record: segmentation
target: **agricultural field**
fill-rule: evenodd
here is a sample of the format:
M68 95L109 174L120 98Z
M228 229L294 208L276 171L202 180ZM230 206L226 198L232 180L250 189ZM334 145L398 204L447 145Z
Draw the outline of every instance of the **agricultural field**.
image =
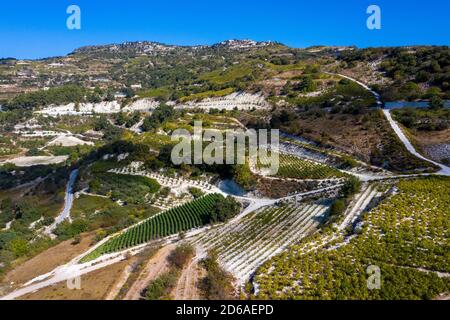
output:
M211 214L217 201L224 197L217 194L210 194L186 204L169 210L155 216L125 231L119 235L114 237L99 247L90 254L82 259L85 262L94 259L106 253L110 253L119 251L145 243L151 241L203 226L210 223L212 218Z
M352 239L337 246L319 245L312 250L304 251L305 244L293 246L285 252L273 258L258 269L253 283L258 289L254 297L265 299L431 299L450 289L448 274L450 270L448 229L450 220L449 201L450 180L446 178L426 178L398 182L396 191L378 206L363 216L362 227ZM367 286L367 276L366 269L373 264L380 268L382 285L380 290L369 290Z
M139 143L144 144L148 146L153 149L159 150L162 147L166 145L171 143L171 141L170 136L167 135L150 132L146 132L140 135L125 135L124 138L125 141L129 141L137 144Z
M193 94L180 98L180 102L186 102L200 100L207 98L217 97L221 97L226 96L232 93L233 93L234 89L232 88L226 88L226 89L215 91L207 91L199 93Z
M293 155L281 153L279 155L279 168L276 174L277 177L285 178L304 179L317 179L340 178L346 177L347 175L330 166L310 160L302 159ZM270 163L271 154L266 155L259 160L259 169L264 168L266 163Z
M251 273L255 271L257 267L292 244L314 232L321 223L328 217L331 200L323 201L304 203L297 205L290 203L281 204L278 206L266 207L251 213L241 219L220 227L213 229L191 241L192 244L200 247L202 251L214 250L218 255L220 261L224 267L236 277L241 285L248 281Z
M225 130L242 129L242 126L235 118L231 117L231 114L227 114L224 109L221 111L217 110L217 112L214 111L210 113L182 113L180 117L164 124L163 129L166 132L170 132L177 129L185 129L192 133L193 133L194 127L195 122L201 122L202 127L205 129L221 130Z

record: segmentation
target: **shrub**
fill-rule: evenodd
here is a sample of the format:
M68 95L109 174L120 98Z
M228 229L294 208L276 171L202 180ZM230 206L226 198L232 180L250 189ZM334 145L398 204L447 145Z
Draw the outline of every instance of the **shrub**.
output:
M357 178L352 176L352 177L349 178L344 185L341 190L341 193L344 198L347 198L355 194L360 191L361 184L360 180Z
M202 261L202 265L206 268L207 274L200 282L199 287L205 299L210 300L229 300L234 298L234 288L232 284L233 278L231 274L222 269L217 261L217 254L214 252L210 252L207 257Z
M25 239L19 238L12 240L10 244L10 248L11 252L16 256L14 257L19 257L23 256L27 254L29 250L28 243Z
M333 216L341 215L344 211L346 206L345 203L345 201L341 199L337 199L332 205L330 210L330 214Z
M231 196L226 198L220 198L215 204L212 211L210 221L212 223L220 222L224 222L238 214L240 210L240 204L235 200Z
M199 198L204 195L204 192L199 189L194 187L191 187L188 189L190 193L194 198L195 199Z
M178 277L178 270L173 269L168 272L163 274L154 280L150 282L148 286L145 291L145 296L147 300L155 300L159 299L166 298L172 289L176 284Z
M443 100L438 96L436 95L430 99L429 105L430 109L434 109L434 110L438 109L442 109L444 106Z
M171 253L168 258L169 263L175 267L179 269L182 269L185 265L192 257L194 254L194 248L190 245L185 244L179 246L171 252Z
M84 232L88 231L89 224L88 221L82 219L79 219L75 220L71 223L67 221L65 221L58 225L54 232L61 240L69 239Z

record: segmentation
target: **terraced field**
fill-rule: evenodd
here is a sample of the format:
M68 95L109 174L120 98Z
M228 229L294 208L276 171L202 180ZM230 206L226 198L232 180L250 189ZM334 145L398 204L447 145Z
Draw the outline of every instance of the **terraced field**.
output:
M276 175L278 177L284 178L307 179L316 179L339 178L347 176L338 170L327 165L310 160L302 159L293 155L281 153L279 155L279 169ZM263 169L266 163L270 163L270 154L267 156L262 156L258 164L258 169Z
M368 209L372 202L377 199L381 199L384 193L381 189L383 189L382 187L375 184L368 184L363 184L359 193L355 195L353 200L348 207L344 215L345 216L342 222L337 229L342 230L346 227L353 224L359 218L362 213Z
M262 265L257 272L254 283L258 289L257 297L264 299L432 299L441 293L450 291L450 258L448 254L450 246L448 230L450 225L450 178L427 178L399 182L397 191L374 209L364 215L361 231L340 245L320 244L320 240L315 239L315 244L311 250L305 250L309 243L296 245ZM367 268L372 265L379 266L381 274L381 286L379 290L369 290L367 284L368 277Z
M152 240L163 238L181 232L197 228L208 223L211 212L215 204L222 196L218 194L210 194L191 202L174 208L152 217L114 237L97 248L91 253L84 257L81 262L86 262L105 254L116 252L146 243Z
M317 227L327 216L329 207L329 201L313 203L307 203L296 206L292 204L268 207L252 213L239 220L209 231L193 240L192 244L199 246L204 250L209 250L213 249L217 251L221 262L226 269L235 275L241 284L248 280L250 276L256 269L262 263L314 231Z

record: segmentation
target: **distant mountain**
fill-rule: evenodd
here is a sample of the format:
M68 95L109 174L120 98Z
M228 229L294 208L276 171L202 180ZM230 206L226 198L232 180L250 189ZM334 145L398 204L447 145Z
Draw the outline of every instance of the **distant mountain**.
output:
M232 49L243 49L261 47L265 47L271 45L278 44L280 44L275 42L269 41L259 42L252 40L243 40L231 39L233 40L228 40L212 45L212 47L224 47Z
M119 44L113 44L94 46L87 46L76 49L72 54L82 54L103 53L110 52L114 53L121 52L133 52L137 54L163 54L177 49L192 50L207 49L214 48L231 49L235 50L242 49L248 49L266 47L272 45L281 45L280 43L269 41L264 41L260 42L247 39L243 40L234 39L230 40L226 40L212 45L198 45L188 46L170 45L158 42L146 41L126 42Z
M180 47L175 45L168 45L156 42L144 41L140 41L138 42L126 42L119 44L114 44L95 46L87 46L76 49L73 54L84 54L95 53L108 52L131 51L142 54L149 53L161 53L169 51Z
M127 88L139 88L145 96L175 100L187 96L218 94L232 90L245 90L256 91L264 88L266 93L272 92L273 83L282 82L275 74L287 71L298 77L304 68L308 67L312 70L343 73L358 79L379 91L385 100L414 99L425 99L434 94L439 94L446 99L450 96L449 61L449 47L431 47L373 48L361 49L345 46L314 46L307 48L292 48L278 42L232 39L209 45L179 46L150 41L126 42L119 44L87 46L74 50L70 55L37 60L22 60L6 59L0 60L1 87L0 100L9 98L17 93L39 89L71 85L115 91L121 91Z

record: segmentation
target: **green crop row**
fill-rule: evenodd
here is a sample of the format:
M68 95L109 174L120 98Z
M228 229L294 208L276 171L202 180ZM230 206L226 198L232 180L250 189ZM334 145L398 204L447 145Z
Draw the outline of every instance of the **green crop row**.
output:
M155 240L205 225L210 222L211 213L214 209L215 203L224 196L219 194L209 194L191 202L168 210L145 221L133 227L104 243L91 253L83 258L81 262L86 262L105 254L116 252Z

